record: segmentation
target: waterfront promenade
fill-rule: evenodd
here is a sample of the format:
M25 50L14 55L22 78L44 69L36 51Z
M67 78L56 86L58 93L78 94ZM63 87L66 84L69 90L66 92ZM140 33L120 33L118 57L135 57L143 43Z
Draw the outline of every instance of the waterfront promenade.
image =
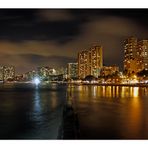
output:
M132 87L148 87L148 82L147 84L145 83L140 83L132 84L128 84L114 83L75 83L71 82L73 83L68 83L66 84L79 85L89 85L102 86L125 86L129 87L127 86Z
M81 83L75 82L63 82L59 81L61 82L57 81L51 81L47 83L43 82L39 85L41 86L45 86L46 84L46 86L50 84L53 85L51 84L56 84L63 85L61 84L67 85L65 84L70 85L90 85L95 86L93 85L98 86L122 86L129 87L127 86L132 87L148 87L148 83L135 83L131 84L127 83L126 84L118 83L90 83L92 82L88 83L82 82ZM1 83L0 86L7 85L7 86L15 84L21 84L28 85L28 83L24 82L16 82L12 83L11 81L11 83L7 82L8 83ZM32 84L31 82L30 84Z

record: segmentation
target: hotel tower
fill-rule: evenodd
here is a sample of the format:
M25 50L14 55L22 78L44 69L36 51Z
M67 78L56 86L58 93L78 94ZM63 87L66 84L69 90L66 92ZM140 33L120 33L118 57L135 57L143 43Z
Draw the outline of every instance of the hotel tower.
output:
M84 50L78 53L78 74L79 78L83 79L84 78L89 75L91 75L95 77L98 77L100 74L101 69L103 65L103 59L102 50L102 46L95 46L97 45L93 46L89 49L88 50Z

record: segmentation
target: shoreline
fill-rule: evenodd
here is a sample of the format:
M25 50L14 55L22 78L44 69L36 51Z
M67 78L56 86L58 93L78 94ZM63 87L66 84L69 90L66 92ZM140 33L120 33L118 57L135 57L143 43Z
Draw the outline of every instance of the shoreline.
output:
M50 85L54 84L61 85L72 85L81 86L85 85L92 86L118 86L133 87L148 87L148 84L139 84L141 83L137 84L118 84L112 83L108 84L96 83L74 83L66 82L68 83L63 82L65 83L61 83L55 82L57 83L53 82L50 82L52 83L44 84L40 84L40 86ZM17 83L0 83L0 86L4 86L8 85L8 86L20 84L19 85L23 84L22 85L24 84L25 85L31 84L33 85L35 84L22 82L21 83L19 82Z
M79 86L83 85L94 86L119 86L132 87L148 87L148 84L100 84L96 83L90 84L86 83L88 84L83 83L81 84L71 83L67 83L69 84L78 85Z

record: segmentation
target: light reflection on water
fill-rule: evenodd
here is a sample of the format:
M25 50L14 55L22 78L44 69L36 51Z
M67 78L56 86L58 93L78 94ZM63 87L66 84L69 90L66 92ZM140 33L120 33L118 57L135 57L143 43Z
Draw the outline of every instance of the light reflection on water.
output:
M31 89L35 86L24 84L24 85L20 84L15 89L13 85L9 85L9 87L1 88L0 95L0 118L1 116L0 123L0 139L56 139L59 133L59 129L62 122L62 113L63 107L65 103L65 98L66 94L65 91L61 91L61 87L60 89L55 86L54 87L50 86L48 87L51 89L45 89L41 90L40 88Z
M80 99L84 100L84 96L90 95L90 96L95 98L98 97L103 97L116 98L121 97L119 98L130 97L138 97L139 93L139 87L129 87L113 86L84 86L80 85L82 86L75 86L75 87L73 86L68 88L68 92L69 91L72 93L77 91L77 92L79 95ZM144 90L143 91L147 92L147 88L140 88Z
M34 102L34 112L39 113L41 111L41 107L40 100L41 99L39 95L39 92L37 91L35 91Z
M31 119L34 123L34 128L37 129L39 125L40 126L41 126L44 120L44 116L42 114L42 107L40 94L38 90L36 90L34 94L33 103L34 103L33 106L33 110L31 115Z
M65 86L61 86L63 91L58 90L56 85L54 85L51 90L41 90L37 89L33 91L24 90L16 91L17 90L9 91L1 91L0 94L0 137L2 139L6 138L14 139L12 138L21 139L57 139L58 131L62 121L62 115L63 107L66 102L72 104L75 110L78 114L79 123L80 131L80 139L134 139L132 138L139 139L145 138L148 139L148 88L144 87L132 87L110 86L75 86L71 85L66 88Z
M138 97L139 89L139 87L133 87L133 95L134 97Z
M80 126L81 134L80 138L85 139L118 139L122 138L127 139L139 139L144 138L148 139L148 115L147 117L148 111L148 88L144 87L143 88L135 87L108 86L76 86L71 89L69 88L70 92L69 92L71 100L74 102L74 106L78 113L79 117Z

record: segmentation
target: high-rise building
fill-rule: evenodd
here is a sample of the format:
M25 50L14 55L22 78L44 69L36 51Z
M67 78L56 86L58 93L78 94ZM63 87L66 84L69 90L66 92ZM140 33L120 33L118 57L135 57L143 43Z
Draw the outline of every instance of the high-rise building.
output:
M3 66L3 80L5 81L9 79L14 79L15 77L15 67L13 66Z
M67 72L68 78L73 79L79 78L78 77L78 63L68 63L67 70Z
M138 61L137 60L136 51L137 53L137 38L131 37L127 39L124 41L124 70L128 72L127 73L137 72L138 67L137 64Z
M126 39L124 43L124 70L129 74L133 73L137 73L144 69L148 69L148 41L146 40L144 40L138 41L138 39L133 37L129 37L131 38Z
M148 40L142 40L138 42L138 49L139 49L137 53L140 57L141 58L142 68L143 69L148 70Z
M78 53L78 76L81 78L85 78L86 76L91 75L95 77L98 77L100 75L100 71L103 65L103 59L102 50L102 46L92 46L89 50L85 50Z

